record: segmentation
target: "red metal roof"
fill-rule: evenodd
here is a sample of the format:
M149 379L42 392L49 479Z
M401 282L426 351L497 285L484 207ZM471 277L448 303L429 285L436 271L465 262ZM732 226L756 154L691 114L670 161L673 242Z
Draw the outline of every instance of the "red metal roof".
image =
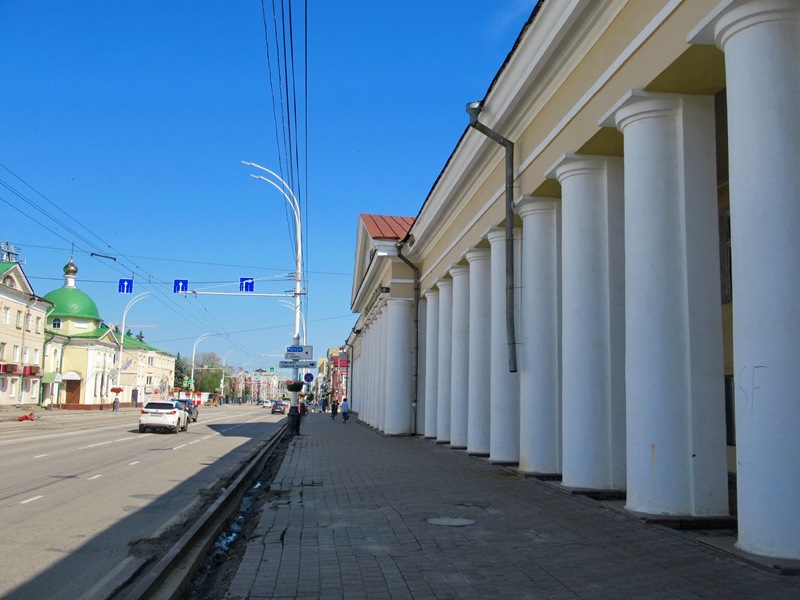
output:
M402 217L378 215L362 214L359 216L364 223L368 233L372 239L385 240L394 240L398 241L404 239L416 219L409 217Z

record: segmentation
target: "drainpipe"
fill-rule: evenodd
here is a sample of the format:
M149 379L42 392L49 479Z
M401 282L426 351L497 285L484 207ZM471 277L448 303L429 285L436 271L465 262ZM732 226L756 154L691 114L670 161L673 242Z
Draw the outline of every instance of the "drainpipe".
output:
M506 321L508 352L509 372L517 372L517 356L516 351L514 290L515 286L514 271L514 222L513 200L514 143L477 120L483 108L482 102L467 103L467 111L470 117L470 126L505 148L505 194L506 204L505 208L506 228Z
M416 435L418 389L419 349L419 312L420 290L420 273L419 268L406 258L402 253L403 242L397 244L398 257L414 271L414 331L413 346L414 356L412 382L413 380L412 393L412 421L411 425L412 435Z

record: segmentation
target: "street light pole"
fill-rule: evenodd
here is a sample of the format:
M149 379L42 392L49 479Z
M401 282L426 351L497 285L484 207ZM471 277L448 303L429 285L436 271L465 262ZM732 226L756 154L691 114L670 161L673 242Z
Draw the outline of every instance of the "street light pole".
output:
M131 299L124 310L122 322L122 328L120 333L118 354L117 367L116 389L121 389L122 383L121 379L122 363L122 355L124 346L126 318L129 310L133 305L143 299L152 292L147 291L140 294ZM114 404L113 410L116 411L119 409L119 392L117 392Z
M251 162L241 161L245 165L254 167L266 172L277 179L281 184L280 186L272 180L264 176L251 174L251 177L267 182L279 191L292 209L295 221L296 237L296 260L294 302L295 315L293 345L298 345L300 341L300 330L302 283L302 233L300 205L290 186L278 175L267 168ZM290 416L299 419L297 393L293 391L290 396L291 400ZM290 428L295 433L299 433L299 420L294 424L290 419ZM292 380L297 381L299 369L295 366L292 370Z
M191 368L191 375L190 379L191 379L190 385L192 389L192 393L194 390L194 381L195 361L195 357L196 349L198 345L201 340L212 335L211 333L206 333L198 337L193 346Z

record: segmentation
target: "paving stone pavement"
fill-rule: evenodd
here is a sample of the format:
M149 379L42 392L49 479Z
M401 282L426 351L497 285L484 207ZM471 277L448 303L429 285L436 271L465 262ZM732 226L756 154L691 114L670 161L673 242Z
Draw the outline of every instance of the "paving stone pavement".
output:
M332 599L477 599L491 598L606 599L710 599L800 599L800 577L785 576L753 565L698 542L695 535L637 521L588 498L569 496L536 479L521 477L509 469L419 437L386 437L353 420L345 424L322 413L305 416L300 435L294 437L272 486L277 498L265 505L260 522L226 596L229 600L299 598ZM461 526L431 525L429 518L467 519L475 524Z

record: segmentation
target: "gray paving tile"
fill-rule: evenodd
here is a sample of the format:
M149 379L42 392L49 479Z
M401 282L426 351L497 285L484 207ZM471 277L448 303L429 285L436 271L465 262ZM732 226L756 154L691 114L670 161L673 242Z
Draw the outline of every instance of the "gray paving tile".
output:
M759 569L699 543L690 535L643 524L587 498L566 494L549 483L519 476L484 459L415 437L384 437L369 428L351 422L346 428L319 413L306 416L299 436L293 439L271 488L275 496L265 507L254 539L250 540L242 564L230 584L227 599L296 598L434 599L529 598L567 599L666 598L679 600L701 598L783 599L800 598L800 577L787 577ZM424 520L431 517L472 518L476 524L465 527L435 526Z

